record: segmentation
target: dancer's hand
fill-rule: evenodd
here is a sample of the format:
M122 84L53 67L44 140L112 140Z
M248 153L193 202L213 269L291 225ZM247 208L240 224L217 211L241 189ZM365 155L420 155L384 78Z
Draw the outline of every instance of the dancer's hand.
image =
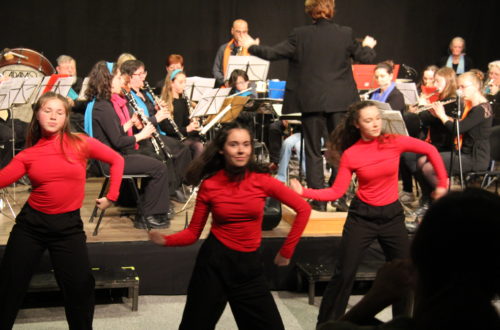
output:
M444 196L448 191L448 189L446 188L440 187L436 187L433 193L432 192L432 197L435 201L436 200Z
M164 235L157 231L151 231L147 234L149 235L149 239L154 243L158 245L164 246L166 242Z
M107 197L101 197L103 198L96 199L96 205L100 210L104 210L111 206L112 206L113 202L106 198Z
M300 195L302 195L303 191L303 187L297 179L291 179L290 181L290 185L289 185L291 189Z
M288 266L290 262L290 259L284 257L278 252L274 260L274 263L278 266Z

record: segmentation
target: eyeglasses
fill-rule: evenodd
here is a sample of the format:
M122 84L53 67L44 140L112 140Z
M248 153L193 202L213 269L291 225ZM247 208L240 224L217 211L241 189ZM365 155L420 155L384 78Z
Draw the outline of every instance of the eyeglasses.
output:
M147 76L147 71L143 71L145 72L137 73L132 74L132 76L139 76L143 77Z

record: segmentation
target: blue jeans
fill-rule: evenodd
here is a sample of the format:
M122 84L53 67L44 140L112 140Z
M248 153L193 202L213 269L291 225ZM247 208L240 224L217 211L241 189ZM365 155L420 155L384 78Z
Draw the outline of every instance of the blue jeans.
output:
M292 150L294 147L298 155L300 155L301 145L300 146L301 138L301 133L295 133L290 136L284 140L280 152L280 157L278 170L276 178L283 182L288 182L288 168L290 160L292 154ZM305 174L305 156L302 152L302 162L301 166Z

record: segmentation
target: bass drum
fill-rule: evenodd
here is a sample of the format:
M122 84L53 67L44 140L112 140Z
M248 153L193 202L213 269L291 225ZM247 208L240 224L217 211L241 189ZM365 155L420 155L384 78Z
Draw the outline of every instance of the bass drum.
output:
M32 78L49 76L55 73L55 69L47 58L36 51L25 48L13 48L0 57L0 73L5 76L13 78ZM15 105L12 109L11 114L11 118L30 123L32 116L32 109L31 105L34 101L34 93L33 97L27 104Z
M14 48L7 52L0 60L0 73L11 78L30 78L48 76L54 74L55 70L49 60L41 54L33 50L25 48Z

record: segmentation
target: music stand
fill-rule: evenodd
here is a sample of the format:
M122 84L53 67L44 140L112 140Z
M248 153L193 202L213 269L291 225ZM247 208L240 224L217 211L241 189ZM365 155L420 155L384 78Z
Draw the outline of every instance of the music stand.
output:
M387 133L391 134L395 134L408 136L408 134L401 112L396 110L382 110L382 117L383 123L382 130Z
M255 56L230 56L228 62L225 80L229 80L231 74L235 69L239 69L245 71L248 75L250 81L265 81L267 78L270 62Z
M82 86L80 90L79 96L78 96L77 100L81 101L85 101L86 99L86 98L85 94L87 89L88 89L89 77L85 77L82 83Z
M204 95L205 91L209 89L213 89L215 82L215 78L206 78L194 76L195 77L186 77L186 84L184 90L185 94L189 97L189 101L199 101L202 97Z
M412 82L396 82L396 87L403 95L404 96L405 104L413 105L418 103L418 98L419 100L416 84Z

